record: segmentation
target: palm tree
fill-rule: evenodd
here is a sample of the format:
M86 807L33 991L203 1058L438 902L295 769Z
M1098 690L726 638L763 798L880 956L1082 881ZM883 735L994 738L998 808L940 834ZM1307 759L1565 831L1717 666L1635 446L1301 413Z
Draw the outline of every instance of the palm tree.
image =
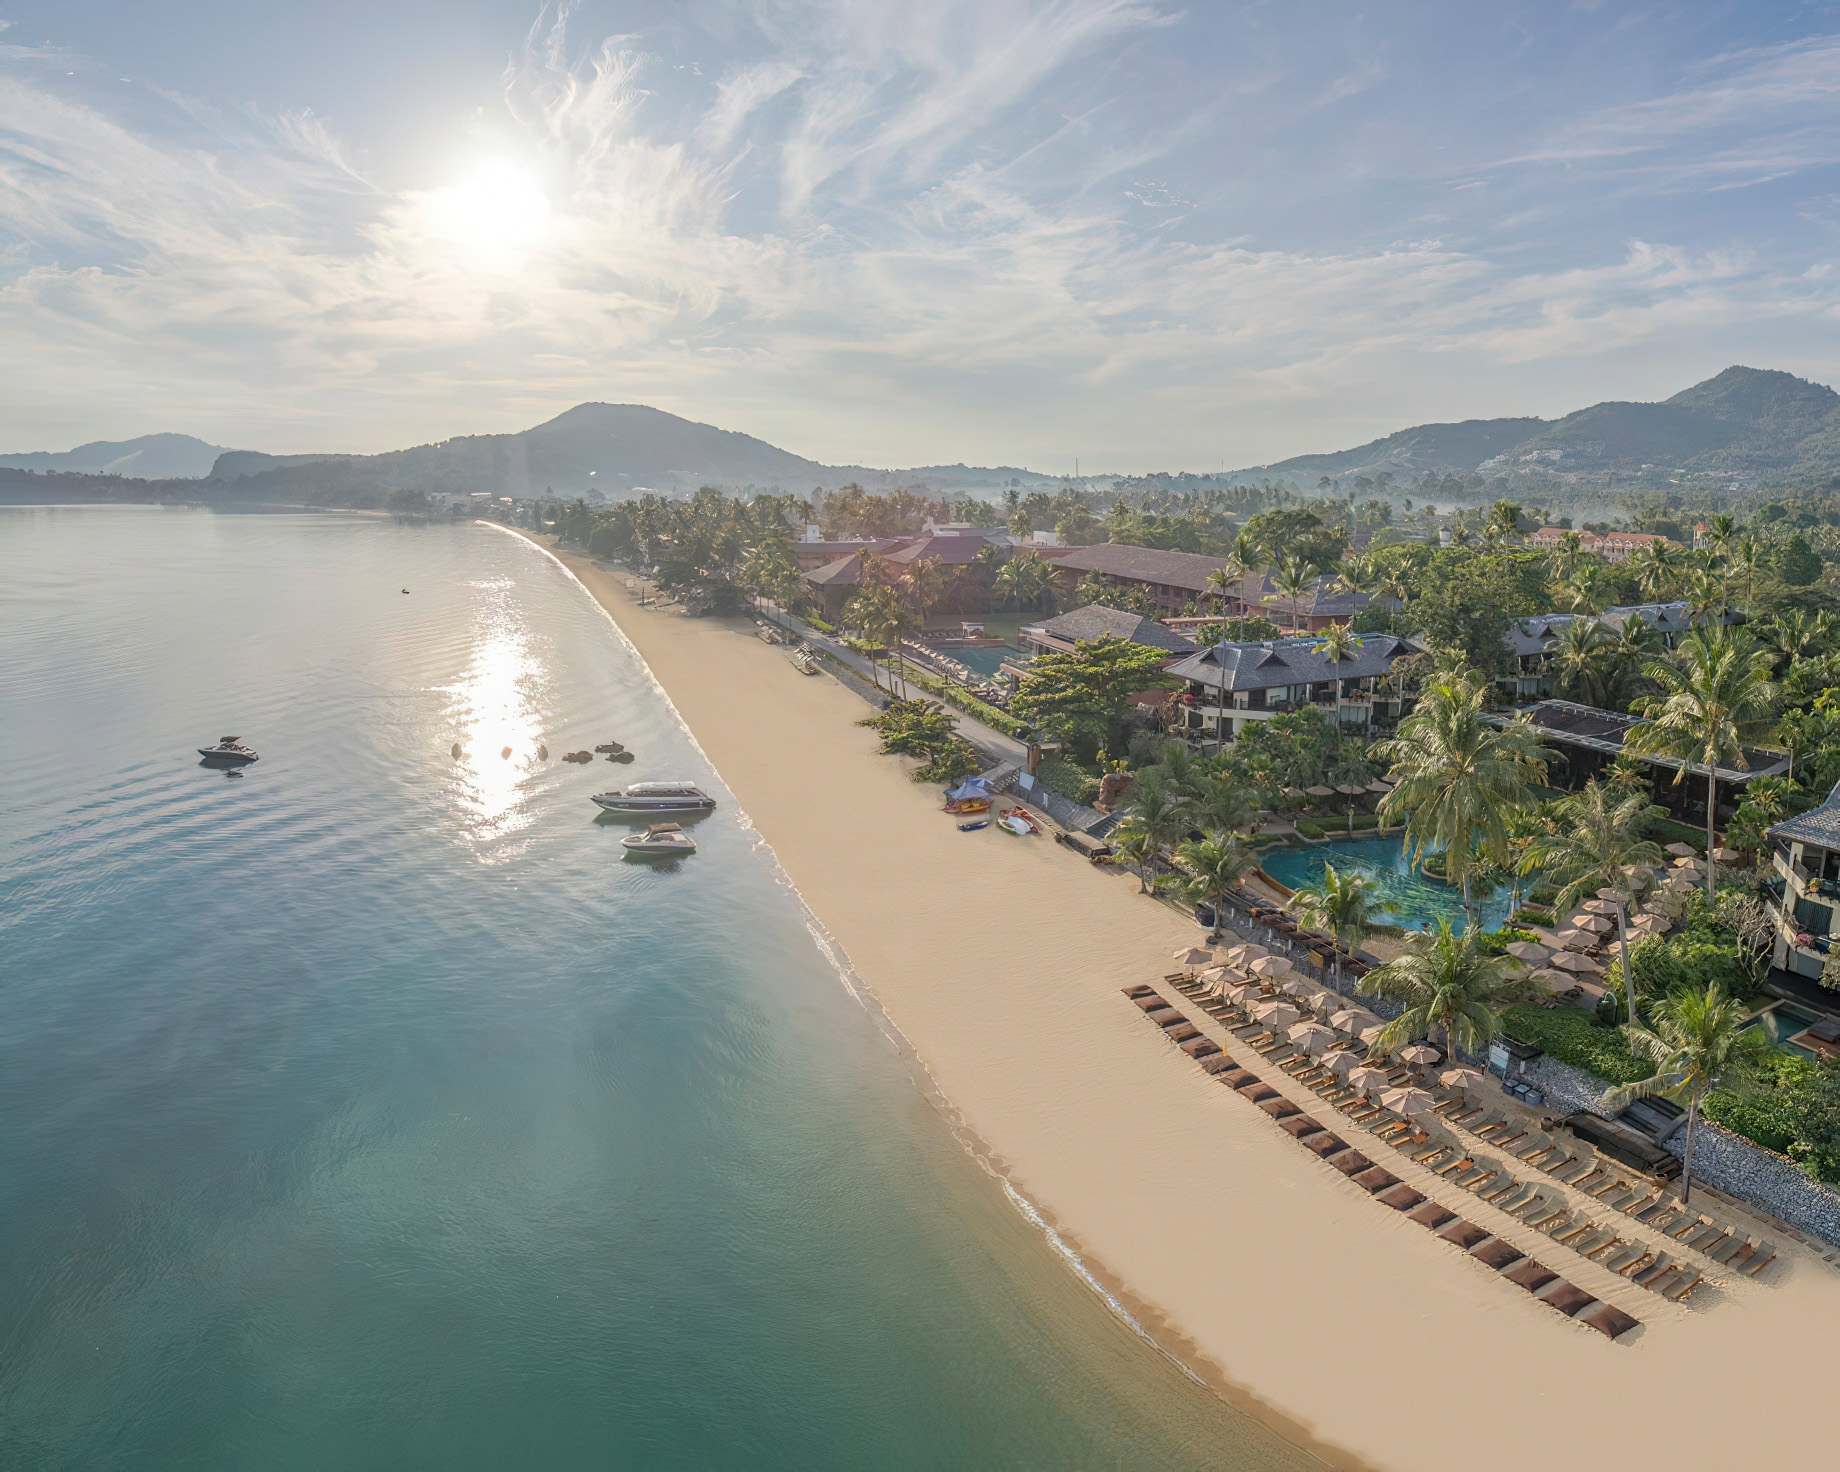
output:
M1139 773L1127 793L1122 806L1126 816L1119 829L1127 827L1143 834L1151 845L1148 858L1152 860L1164 849L1184 836L1189 830L1191 797L1151 768Z
M1335 672L1335 667L1354 658L1364 646L1364 641L1346 624L1331 624L1322 633L1313 649L1329 662L1333 676L1335 725L1338 737L1342 729L1342 680Z
M1662 642L1654 630L1640 615L1631 615L1625 619L1606 656L1607 672L1604 704L1610 709L1625 710L1636 697L1650 692L1642 672L1645 662L1662 651Z
M1629 557L1626 567L1635 577L1644 595L1651 600L1661 602L1672 598L1679 586L1683 570L1683 559L1680 549L1666 539L1658 539L1639 548Z
M924 558L914 562L900 580L901 586L913 601L918 614L918 625L923 634L929 610L939 602L944 590L945 578L940 560L933 558Z
M1328 933L1339 948L1334 956L1335 976L1338 986L1342 975L1341 955L1344 951L1352 957L1368 933L1376 908L1372 885L1364 876L1357 874L1339 874L1332 864L1325 863L1323 875L1316 885L1297 890L1287 905L1306 927Z
M1577 570L1584 555L1582 540L1577 531L1567 530L1562 535L1549 560L1555 583L1563 583L1569 580Z
M898 638L899 618L887 588L863 585L850 599L841 612L844 622L862 629L873 650L878 647L886 648ZM872 651L867 656L871 664L872 681L879 690L878 655Z
M1728 554L1737 530L1734 517L1729 513L1719 513L1708 525L1705 537L1706 551L1714 558L1723 560Z
M1747 609L1754 600L1754 587L1757 574L1764 568L1765 560L1755 538L1747 535L1739 539L1732 545L1726 568L1727 587L1741 581L1744 588L1744 605Z
M1514 975L1512 958L1484 953L1480 929L1470 927L1455 935L1447 919L1440 919L1436 933L1408 936L1404 953L1363 976L1356 986L1360 994L1380 996L1404 1002L1405 1010L1382 1029L1370 1051L1389 1054L1402 1045L1441 1032L1445 1052L1482 1053L1498 1031L1501 1011L1523 993L1523 985Z
M1158 847L1144 829L1127 818L1114 829L1109 841L1116 855L1127 863L1136 866L1140 879L1140 894L1151 893L1150 874Z
M1388 762L1397 785L1381 800L1380 813L1389 821L1403 817L1414 864L1438 848L1445 853L1447 878L1461 890L1465 910L1473 916L1469 884L1478 849L1499 853L1508 838L1507 813L1526 802L1530 787L1543 777L1548 756L1524 714L1498 729L1485 720L1486 676L1466 679L1440 679L1422 693L1417 707L1400 724L1395 737L1376 746L1376 756Z
M1593 779L1581 790L1555 802L1547 810L1555 825L1532 841L1521 866L1526 873L1541 873L1560 888L1554 902L1554 915L1567 913L1587 894L1606 888L1614 889L1627 1016L1636 1017L1632 972L1629 960L1628 908L1635 895L1629 870L1642 871L1667 861L1663 848L1641 835L1648 823L1661 814L1641 793L1625 796Z
M998 570L994 579L994 589L1004 601L1016 607L1036 606L1052 584L1052 572L1038 555L1031 551L1021 551L1010 557Z
M1293 554L1285 557L1279 566L1274 581L1275 592L1291 601L1291 632L1298 632L1301 621L1301 598L1319 575L1318 569L1312 564Z
M1682 1206L1689 1204L1694 1130L1701 1102L1709 1090L1719 1083L1735 1083L1759 1064L1770 1046L1761 1028L1744 1028L1748 1009L1736 999L1727 997L1716 980L1704 993L1680 988L1656 1005L1652 1029L1631 1021L1623 1030L1631 1052L1656 1066L1653 1077L1607 1091L1603 1103L1618 1112L1636 1098L1659 1096L1689 1106L1683 1155Z
M1707 778L1707 900L1714 895L1717 770L1721 765L1747 768L1746 744L1768 736L1778 693L1765 664L1755 658L1752 644L1729 631L1700 628L1686 638L1672 659L1650 659L1643 672L1659 689L1636 704L1649 721L1631 730L1624 746L1640 754L1671 756L1681 762L1674 780L1677 786L1694 764L1703 765Z
M1177 862L1191 875L1184 885L1184 896L1192 903L1205 903L1211 907L1214 917L1211 936L1220 937L1226 897L1258 863L1257 855L1239 834L1212 831L1201 839L1182 842L1176 853Z
M1607 701L1607 689L1611 679L1610 657L1617 637L1608 627L1593 618L1579 615L1570 619L1548 656L1548 668L1553 676L1555 693L1585 705L1603 707Z

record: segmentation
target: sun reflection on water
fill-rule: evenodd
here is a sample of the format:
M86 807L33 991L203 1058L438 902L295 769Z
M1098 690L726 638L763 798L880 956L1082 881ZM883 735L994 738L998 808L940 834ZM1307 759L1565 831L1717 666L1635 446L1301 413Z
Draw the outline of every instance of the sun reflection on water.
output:
M476 842L493 843L523 828L531 819L523 798L527 783L542 768L539 698L549 679L530 637L508 596L510 583L481 584L488 596L467 670L457 683L447 688L454 738L462 748L450 789L464 817L466 830ZM510 858L516 850L499 847L480 856L490 862Z

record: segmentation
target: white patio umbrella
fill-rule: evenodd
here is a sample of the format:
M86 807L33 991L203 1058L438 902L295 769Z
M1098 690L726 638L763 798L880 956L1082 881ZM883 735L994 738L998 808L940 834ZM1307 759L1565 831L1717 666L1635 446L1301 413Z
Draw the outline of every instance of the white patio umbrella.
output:
M1324 1059L1324 1065L1333 1074L1339 1077L1347 1074L1362 1063L1360 1056L1352 1051L1342 1051L1328 1054Z
M1317 989L1316 984L1307 977L1298 973L1293 973L1279 983L1279 989L1287 995L1301 999Z
M1674 871L1664 882L1665 889L1681 892L1690 892L1698 887L1697 881L1682 871Z
M1251 1016L1275 1031L1286 1027L1300 1020L1301 1014L1296 1007L1286 1002L1270 1001L1253 1005L1249 1010Z
M1292 963L1282 956L1266 955L1251 962L1246 968L1250 973L1260 976L1275 976L1284 974L1292 969Z
M1588 957L1569 952L1554 957L1552 965L1556 969L1583 975L1601 974L1604 968L1600 964Z
M1196 980L1207 984L1217 986L1225 983L1234 973L1225 965L1216 965L1200 972Z
M1376 1025L1378 1021L1373 1015L1358 1009L1346 1008L1332 1014L1328 1020L1330 1025L1340 1032L1351 1035L1356 1035L1364 1029Z
M1304 1021L1292 1025L1287 1031L1286 1036L1295 1047L1310 1053L1319 1053L1336 1039L1336 1034L1330 1029L1317 1022Z
M1479 1087L1487 1082L1487 1076L1475 1069L1460 1066L1444 1070L1440 1075L1440 1082L1450 1088L1465 1088Z
M1430 1111L1437 1103L1436 1099L1423 1089L1408 1087L1384 1089L1379 1096L1381 1106L1396 1114L1406 1117Z
M1614 916L1617 912L1617 905L1613 900L1603 899L1593 899L1587 902L1581 907L1588 913L1604 916Z
M1392 791L1392 785L1383 781L1377 780L1367 785L1365 791L1378 795L1384 795Z
M1535 964L1547 960L1553 953L1552 949L1536 942L1512 942L1505 948L1508 954L1528 964Z
M1268 948L1254 943L1243 943L1233 947L1226 952L1226 963L1242 970L1252 962L1271 954Z
M1205 966L1213 961L1212 951L1197 947L1189 947L1178 950L1172 954L1172 959L1178 964L1184 966Z
M1434 1048L1421 1043L1412 1045L1400 1051L1396 1056L1402 1061L1415 1066L1422 1066L1439 1062L1441 1054Z
M1362 1029L1357 1035L1357 1039L1362 1043L1371 1047L1381 1034L1384 1025L1377 1022Z
M1598 942L1595 936L1584 930L1574 928L1558 932L1556 938L1566 950L1593 948Z
M1670 854L1685 858L1692 858L1697 851L1691 846L1683 842L1675 842L1666 846L1665 851Z
M1622 897L1622 892L1612 887L1605 887L1596 891L1595 895L1598 899L1614 902Z
M1532 973L1528 979L1530 983L1541 987L1550 992L1557 993L1567 989L1574 984L1574 978L1564 971L1549 967Z
M1317 1011L1325 1013L1339 1005L1342 999L1339 994L1317 986L1302 994L1301 999Z
M1597 914L1588 914L1578 918L1577 923L1578 929L1601 935L1609 932L1615 929L1615 922L1608 916Z
M1676 858L1671 866L1675 869L1696 869L1701 867L1698 855L1690 855L1685 857Z
M1385 1070L1370 1066L1362 1066L1350 1070L1346 1077L1349 1085L1364 1092L1383 1087L1390 1087L1391 1081Z
M1314 797L1326 797L1334 795L1332 788L1320 785L1312 785L1304 789L1306 795Z
M1241 1005L1245 1005L1259 1001L1263 994L1256 982L1240 982L1226 986L1222 994L1230 1000Z

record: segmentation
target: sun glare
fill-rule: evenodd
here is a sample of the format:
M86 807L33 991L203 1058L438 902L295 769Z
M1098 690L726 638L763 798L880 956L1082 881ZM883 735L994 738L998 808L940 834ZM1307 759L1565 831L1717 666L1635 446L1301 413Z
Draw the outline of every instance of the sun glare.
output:
M525 253L540 243L549 226L550 204L539 182L526 170L510 160L488 160L460 182L426 195L427 218L434 234L466 250L491 257Z

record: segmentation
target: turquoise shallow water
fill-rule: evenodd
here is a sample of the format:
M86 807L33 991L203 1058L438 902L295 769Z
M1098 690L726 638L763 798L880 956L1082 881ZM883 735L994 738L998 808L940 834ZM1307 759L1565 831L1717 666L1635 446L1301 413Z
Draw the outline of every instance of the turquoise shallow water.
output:
M624 778L715 778L599 609L547 558L485 527L404 527L376 520L88 508L0 514L0 1466L12 1467L1297 1467L1313 1463L1197 1386L1105 1309L962 1150L816 947L798 903L729 800L696 830L701 853L673 870L626 864L587 796ZM240 779L199 768L192 748L230 732L263 753ZM614 737L641 755L630 768L563 766L560 753Z
M1426 878L1409 862L1404 845L1398 837L1337 838L1321 845L1267 850L1260 864L1273 879L1293 890L1318 884L1327 865L1333 864L1339 873L1358 872L1370 881L1385 912L1385 921L1412 929L1431 928L1441 917L1461 931L1465 922L1460 894L1451 886ZM1495 931L1506 921L1509 895L1505 890L1482 895L1480 904L1483 926Z

